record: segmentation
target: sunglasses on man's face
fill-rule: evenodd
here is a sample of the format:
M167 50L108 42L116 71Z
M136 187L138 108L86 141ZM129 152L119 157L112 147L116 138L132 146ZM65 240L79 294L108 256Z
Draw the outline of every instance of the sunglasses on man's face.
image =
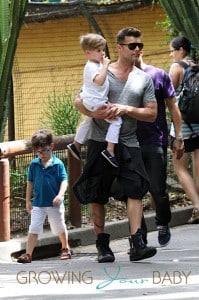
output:
M128 46L129 50L135 50L138 46L139 50L142 50L144 46L144 44L142 43L131 43L127 44L121 44L119 45L124 45Z

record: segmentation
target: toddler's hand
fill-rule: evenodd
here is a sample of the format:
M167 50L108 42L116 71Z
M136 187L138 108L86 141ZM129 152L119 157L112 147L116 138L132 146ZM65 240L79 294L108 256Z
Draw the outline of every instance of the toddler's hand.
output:
M102 62L102 63L104 66L108 66L109 65L111 61L108 57L104 56Z

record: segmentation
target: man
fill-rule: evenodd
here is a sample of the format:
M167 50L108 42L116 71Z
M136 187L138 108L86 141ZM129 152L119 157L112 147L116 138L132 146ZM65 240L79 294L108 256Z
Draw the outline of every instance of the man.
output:
M76 98L76 106L82 113L93 118L90 139L88 142L88 151L87 162L82 175L74 186L74 191L77 198L81 203L85 204L89 203L93 221L95 233L97 237L96 244L98 252L98 263L115 261L114 255L109 246L109 234L104 233L105 219L105 211L104 206L108 201L109 197L114 194L116 199L122 199L126 201L130 232L130 261L136 261L151 257L157 253L155 247L147 247L143 241L141 232L142 204L142 199L148 190L148 179L141 156L141 152L139 146L136 135L136 129L137 119L150 122L155 121L157 113L157 106L152 79L149 75L134 66L135 61L139 56L143 46L141 42L141 33L138 29L129 27L120 30L117 37L117 46L118 58L116 62L110 64L108 69L109 87L109 92L108 99L112 103L104 106L96 112L90 112L84 108L79 97ZM122 116L123 122L120 132L119 142L116 146L116 156L119 161L120 168L114 168L104 159L101 153L105 146L105 136L107 128L107 123L103 119L116 117L117 116ZM114 187L119 188L117 192ZM112 183L116 178L117 182ZM112 186L112 194L110 191Z
M136 62L136 66L140 67L145 72L150 75L153 80L158 107L158 113L155 122L150 123L148 122L138 121L137 128L137 136L141 148L142 156L150 184L149 190L154 200L156 208L156 216L155 218L158 231L158 240L161 247L167 246L170 240L171 236L169 225L171 218L171 214L169 198L167 187L167 158L168 136L168 127L166 117L166 105L168 108L174 125L176 137L173 144L174 150L178 159L182 156L184 147L182 138L181 123L181 116L175 97L175 91L169 75L163 70L150 65L146 65L143 60L142 53L141 54ZM146 226L143 219L142 229L146 236Z

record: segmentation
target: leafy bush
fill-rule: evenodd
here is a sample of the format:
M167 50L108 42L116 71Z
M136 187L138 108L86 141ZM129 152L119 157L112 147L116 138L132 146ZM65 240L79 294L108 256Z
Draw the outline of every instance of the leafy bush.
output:
M81 119L81 115L77 109L75 109L73 102L73 97L72 93L67 92L67 91L60 95L57 95L55 91L54 90L53 94L48 96L48 102L44 112L44 115L42 120L42 124L46 127L51 129L55 135L59 135L74 134L79 123Z
M17 207L24 206L25 208L25 194L26 190L27 174L27 167L21 167L18 169L11 167L10 170L10 191L11 207Z

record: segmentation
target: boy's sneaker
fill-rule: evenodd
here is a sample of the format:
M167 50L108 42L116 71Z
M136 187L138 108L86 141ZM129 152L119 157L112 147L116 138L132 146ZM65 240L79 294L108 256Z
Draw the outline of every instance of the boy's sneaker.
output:
M79 152L74 144L75 143L71 143L67 145L68 150L70 151L73 156L74 157L79 160L81 160L80 152Z
M68 248L65 248L61 249L61 252L60 259L63 260L71 259L71 252Z
M111 165L115 167L119 167L119 165L116 159L116 157L114 157L109 153L107 149L106 149L101 152L101 153L108 161Z
M199 211L197 211L193 210L191 218L187 221L187 224L199 224Z
M156 228L159 230L158 235L158 240L161 247L164 247L168 245L170 241L171 235L170 230L168 225L162 226L164 225L160 225Z

